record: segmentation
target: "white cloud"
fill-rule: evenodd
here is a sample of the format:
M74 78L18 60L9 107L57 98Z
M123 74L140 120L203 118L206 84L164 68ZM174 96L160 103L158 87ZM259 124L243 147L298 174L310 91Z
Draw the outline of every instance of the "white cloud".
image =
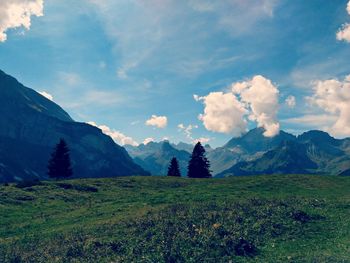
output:
M201 98L205 106L204 113L199 116L199 118L203 123L206 129L210 131L231 134L238 136L245 132L247 127L247 123L243 116L247 113L247 111L242 103L238 101L235 95L231 93L215 92L211 92L206 96Z
M207 130L217 132L231 134L238 136L245 132L247 128L247 123L246 116L248 115L248 120L257 122L258 126L265 128L264 136L268 137L272 137L278 134L280 129L280 125L277 119L277 114L279 106L278 99L279 92L269 79L264 78L263 76L257 75L250 80L243 82L232 84L232 91L228 93L218 92L212 92L204 97L194 96L195 101L203 101L205 106L204 113L199 116L204 125Z
M346 24L343 24L342 28L339 29L336 35L337 40L342 41L342 40L350 43L350 24L348 23L344 23ZM350 0L347 5L347 11L350 16Z
M349 23L345 23L342 27L341 30L340 28L336 35L337 40L342 41L342 40L350 43L350 25Z
M295 96L288 96L285 101L286 105L290 108L294 108L296 105L296 100Z
M210 142L211 139L206 137L200 137L202 138L198 138L193 140L193 144L196 144L197 142L201 142L201 144L208 144L206 143Z
M199 96L200 95L194 94L193 96L194 100L198 102L199 101L204 98Z
M117 144L124 145L129 145L138 146L138 143L130 137L129 137L118 131L112 129L105 125L98 125L94 122L91 121L87 123L93 126L97 127L102 130L103 133L111 137Z
M183 125L185 124L182 124L182 123L178 125L179 131L183 131L187 138L191 140L193 140L192 135L192 131L193 129L197 129L198 127L197 125L193 125L191 124L187 126Z
M39 91L41 92L37 92L46 98L52 101L53 101L53 96L47 92L45 91Z
M31 24L31 16L43 16L43 8L44 0L1 0L0 9L0 42L6 41L7 37L6 30L14 28L23 27L29 31Z
M190 142L194 144L198 142L199 141L203 143L206 143L210 141L210 138L203 137L199 138L193 138L192 133L193 129L197 129L198 127L199 126L190 124L186 126L182 123L178 125L178 127L179 131L184 133L186 137Z
M165 128L167 125L167 118L166 116L162 116L152 115L150 119L149 119L144 123L148 126L153 126L159 128Z
M143 142L144 145L146 145L151 142L154 142L155 141L154 138L148 137L150 138L146 138Z
M249 120L258 122L258 127L262 127L265 129L264 136L268 137L272 137L278 134L280 129L280 125L277 119L277 116L279 105L278 99L279 91L272 83L270 80L260 75L256 75L251 80L239 83L233 84L232 87L232 92L240 97L240 101L245 104L246 108L250 109Z
M315 84L313 96L307 98L310 104L318 107L328 113L336 119L333 123L328 129L330 133L336 136L350 136L350 74L342 82L336 79L332 79L324 81L319 81Z

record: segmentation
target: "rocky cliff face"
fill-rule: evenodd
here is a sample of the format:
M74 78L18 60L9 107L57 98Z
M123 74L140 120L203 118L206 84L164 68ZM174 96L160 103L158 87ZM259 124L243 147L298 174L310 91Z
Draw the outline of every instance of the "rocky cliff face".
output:
M97 128L84 123L75 122L61 107L31 89L25 87L12 77L0 71L0 182L32 179L37 178L42 179L47 178L46 171L47 162L54 147L60 138L65 138L70 148L75 177L103 177L137 175L149 175L141 167L135 164L124 148L119 146L109 137L105 135Z

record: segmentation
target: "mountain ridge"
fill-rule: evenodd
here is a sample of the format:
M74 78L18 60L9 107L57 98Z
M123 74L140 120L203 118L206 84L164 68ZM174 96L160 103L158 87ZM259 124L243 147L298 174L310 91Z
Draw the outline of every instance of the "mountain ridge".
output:
M229 168L217 174L218 177L232 176L264 174L281 173L295 173L320 174L345 175L350 167L350 159L348 138L342 139L337 139L330 136L327 132L315 130L305 132L294 139L284 141L278 146L266 152L261 156L254 160L238 162Z
M128 175L149 175L141 167L134 163L124 148L118 145L108 136L103 134L101 130L86 123L75 122L60 106L20 83L14 78L1 71L0 76L0 182L39 179L47 179L47 162L54 147L60 138L66 139L70 149L75 177L106 177Z

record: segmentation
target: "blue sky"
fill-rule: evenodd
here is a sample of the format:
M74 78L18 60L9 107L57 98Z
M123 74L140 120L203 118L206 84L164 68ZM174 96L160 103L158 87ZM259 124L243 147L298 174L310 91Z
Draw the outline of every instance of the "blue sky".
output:
M7 34L7 39L0 42L0 69L14 76L24 84L40 92L45 91L77 121L97 123L119 143L141 143L147 138L189 142L201 138L214 146L219 146L248 129L258 126L265 127L268 136L272 136L281 129L295 133L300 133L309 129L323 129L338 137L350 136L350 93L350 44L345 31L350 20L350 15L347 11L347 0L224 0L220 1L198 0L117 0L78 0L74 1L54 0L31 0L38 9L43 1L43 16L32 10L30 29L15 27L4 18L0 18L0 29ZM19 9L26 6L18 4L23 0L4 0L0 5L0 15L16 2ZM232 91L238 82L245 90ZM335 37L338 31L344 29L344 37Z

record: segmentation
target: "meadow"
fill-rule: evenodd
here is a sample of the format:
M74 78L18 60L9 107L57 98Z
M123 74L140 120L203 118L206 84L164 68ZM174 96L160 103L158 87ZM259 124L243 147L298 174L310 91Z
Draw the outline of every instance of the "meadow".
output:
M13 184L0 186L0 262L350 262L350 177L295 175L275 175L273 176L237 177L221 179L193 179L161 177L122 177L103 179L81 179L62 181L51 181L29 184Z

